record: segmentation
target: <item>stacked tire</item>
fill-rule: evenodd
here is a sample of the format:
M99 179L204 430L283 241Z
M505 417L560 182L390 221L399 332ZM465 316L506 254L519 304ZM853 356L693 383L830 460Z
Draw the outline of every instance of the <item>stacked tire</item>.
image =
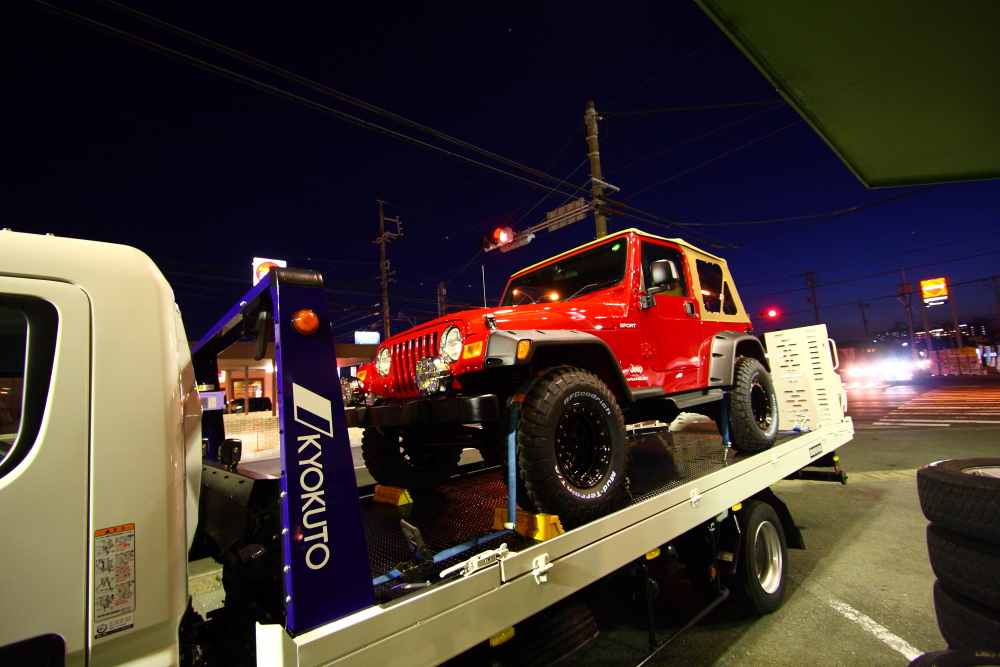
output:
M934 584L934 599L939 628L950 649L968 649L1000 652L1000 458L979 458L941 461L917 470L918 492L923 513L931 522L927 528L927 542L930 561L937 580Z

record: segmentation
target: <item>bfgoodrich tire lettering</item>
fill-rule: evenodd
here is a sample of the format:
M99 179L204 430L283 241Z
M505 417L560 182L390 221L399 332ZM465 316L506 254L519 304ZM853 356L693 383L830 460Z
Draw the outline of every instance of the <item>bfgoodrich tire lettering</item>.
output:
M1000 468L1000 458L975 458L940 461L917 470L917 486L921 507L926 517L935 524L960 535L1000 546L1000 478L974 472Z
M363 431L361 451L365 464L374 479L381 485L413 489L436 488L448 479L457 467L462 451L461 446L418 445L408 441L402 428L393 428L380 431L372 426Z
M734 384L728 393L728 403L730 439L733 449L743 453L756 453L770 448L776 440L778 424L778 411L774 388L767 370L755 359L748 357L742 357L737 360L734 371Z
M517 432L519 471L532 505L544 513L556 514L567 527L577 526L614 511L627 489L627 471L629 455L621 411L612 393L595 374L578 368L564 367L547 372L529 390L522 407Z

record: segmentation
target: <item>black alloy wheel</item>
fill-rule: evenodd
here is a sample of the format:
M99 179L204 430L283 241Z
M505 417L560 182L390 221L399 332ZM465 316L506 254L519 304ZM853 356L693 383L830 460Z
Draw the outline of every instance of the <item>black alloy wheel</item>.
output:
M628 491L627 473L629 454L622 415L614 394L594 373L580 368L560 367L547 372L532 385L523 402L517 426L518 476L528 497L523 503L518 489L518 504L531 506L538 512L558 515L565 528L575 527L616 510Z

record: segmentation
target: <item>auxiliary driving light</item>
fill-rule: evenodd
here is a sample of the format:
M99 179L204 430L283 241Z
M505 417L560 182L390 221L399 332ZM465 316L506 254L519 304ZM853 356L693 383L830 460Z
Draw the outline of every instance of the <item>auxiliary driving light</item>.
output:
M416 382L418 389L422 395L427 396L445 392L450 388L453 377L449 364L439 357L425 357L416 362Z

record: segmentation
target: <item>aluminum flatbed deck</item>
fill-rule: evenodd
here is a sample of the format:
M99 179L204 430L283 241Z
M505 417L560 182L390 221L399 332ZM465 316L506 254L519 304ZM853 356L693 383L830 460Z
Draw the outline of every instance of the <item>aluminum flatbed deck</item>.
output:
M811 432L782 434L774 448L756 455L742 455L723 448L718 434L647 432L632 436L633 464L630 469L630 501L617 512L541 543L510 533L436 564L433 569L407 574L376 588L382 603L293 638L279 626L257 625L258 664L296 665L430 665L440 663L614 571L807 466L851 439L854 429L849 417ZM457 478L437 492L415 497L413 504L397 507L374 503L371 497L362 498L362 510L373 578L410 559L410 549L398 525L402 518L418 528L433 553L492 532L494 508L506 506L506 490L498 470L486 470ZM436 573L481 551L498 548L502 541L510 552L498 562L467 576L438 581ZM403 582L439 581L425 588L390 591ZM549 562L546 583L532 574Z

